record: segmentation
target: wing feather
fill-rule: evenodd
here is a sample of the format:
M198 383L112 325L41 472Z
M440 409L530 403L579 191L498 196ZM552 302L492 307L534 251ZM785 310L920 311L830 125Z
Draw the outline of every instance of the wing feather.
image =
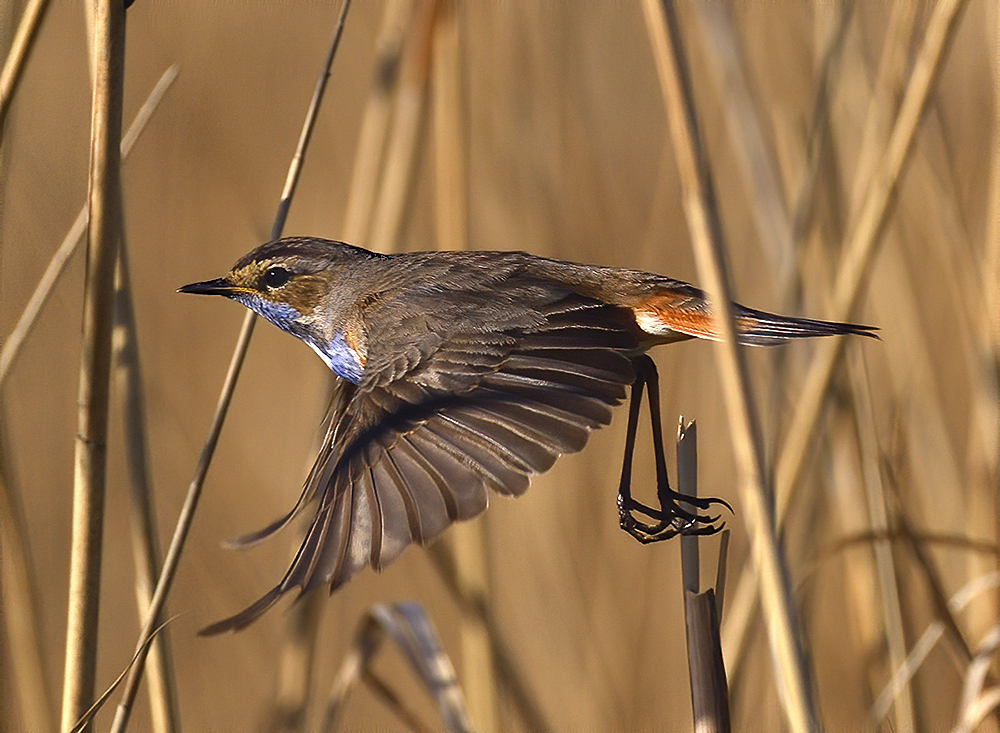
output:
M450 333L423 344L425 352L385 343L385 357L375 351L381 342L369 333L369 363L382 358L382 367L366 375L347 401L330 432L331 438L310 474L304 497L319 495L318 508L296 556L281 582L260 600L236 616L205 629L206 634L241 628L272 606L281 595L297 587L304 593L326 582L333 591L365 566L386 567L410 544L430 542L454 521L475 517L488 506L488 489L513 496L525 492L531 475L547 471L560 455L582 450L590 432L610 422L612 408L621 402L634 378L631 357L639 348L634 320L626 310L565 292L562 297L529 306L511 302L511 316L495 309L489 314L499 325Z

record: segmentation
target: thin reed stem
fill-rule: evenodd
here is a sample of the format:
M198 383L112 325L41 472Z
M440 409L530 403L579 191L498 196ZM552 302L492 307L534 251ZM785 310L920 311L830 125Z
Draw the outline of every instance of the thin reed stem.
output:
M885 150L864 191L868 191L854 223L850 227L833 293L830 320L849 320L860 302L870 265L878 249L885 224L891 211L900 177L909 159L917 129L954 36L954 32L966 0L940 0L930 19ZM818 429L819 417L845 341L838 338L819 343L801 390L786 434L788 438L780 453L775 469L776 513L779 526L785 523L811 445ZM739 619L729 618L724 641L726 659L738 660L746 642L753 601L758 589L752 578L745 573L740 579L730 608L741 611ZM874 99L872 104L885 104L884 100Z
M113 733L120 733L127 728L128 721L144 668L149 639L156 627L156 620L160 614L173 581L182 551L197 507L204 481L214 453L256 321L256 315L248 311L244 320L216 408L211 427L183 506L175 530L137 646L136 660L129 674L112 727ZM297 183L333 62L344 28L350 0L344 0L330 46L313 93L296 150L291 162L272 230L272 240L280 237Z
M48 4L48 0L30 0L24 11L6 59L0 72L0 137L5 127L6 116L20 80L27 58Z
M124 224L123 222L115 279L115 325L113 334L115 377L121 407L130 490L130 529L136 573L135 589L139 618L145 618L149 610L161 559L153 499L153 488L148 455L148 425L139 355L138 342ZM171 733L181 728L168 628L164 628L151 641L149 654L152 662L149 699L151 708L152 729L158 733ZM157 625L162 623L162 612Z
M97 7L94 43L97 71L93 97L89 191L90 217L87 272L84 301L75 465L69 597L62 716L62 729L70 729L91 705L95 688L105 490L106 452L111 351L114 270L120 225L120 148L124 66L124 8L121 2L101 0Z
M768 627L768 636L777 672L780 697L790 728L796 732L818 729L810 685L810 677L799 639L792 594L774 520L772 491L764 464L763 441L749 386L744 356L736 341L731 292L725 270L723 242L707 160L698 137L693 101L674 6L668 1L660 5L653 0L646 0L643 5L668 115L668 121L683 190L684 206L699 272L706 283L722 338L716 350L741 480L744 511Z
M35 324L42 309L52 292L69 259L75 251L86 231L89 214L89 203L85 203L50 262L15 326L0 350L0 388L3 385L22 347ZM165 71L138 112L120 144L120 154L122 163L126 160L166 92L178 75L180 67L173 65Z

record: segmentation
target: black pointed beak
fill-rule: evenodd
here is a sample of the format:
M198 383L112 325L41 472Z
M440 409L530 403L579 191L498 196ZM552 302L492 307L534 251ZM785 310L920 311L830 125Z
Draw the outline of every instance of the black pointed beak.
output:
M190 284L180 287L177 292L183 293L227 296L232 294L233 289L230 283L224 277L212 280Z

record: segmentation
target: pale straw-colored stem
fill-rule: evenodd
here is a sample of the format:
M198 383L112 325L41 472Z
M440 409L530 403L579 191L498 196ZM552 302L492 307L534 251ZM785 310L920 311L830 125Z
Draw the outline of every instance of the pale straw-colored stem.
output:
M206 475L214 453L256 321L256 315L248 311L244 320L216 408L211 428L182 508L137 646L136 658L125 685L112 727L113 732L120 733L127 728L128 721L144 668L149 639L156 627L156 618L160 615L174 578L179 561L197 506ZM328 53L316 83L296 150L291 161L272 230L272 238L280 237L295 189L332 65L343 31L350 0L344 0Z
M122 416L126 460L130 487L130 528L136 572L135 589L139 618L145 618L149 610L161 559L154 508L152 479L148 455L147 418L144 395L126 240L123 220L115 280L116 303L113 338L114 354L114 379ZM149 654L151 663L149 693L153 731L157 733L172 733L180 729L180 718L169 638L169 629L164 628L151 641Z
M954 29L967 0L941 0L931 16L884 153L868 184L856 221L850 228L834 287L829 316L831 320L849 320L863 294L869 267L880 245L882 231L891 211L899 179L911 152L917 128L954 35ZM842 352L844 339L830 339L819 343L795 405L795 410L787 431L788 438L776 464L777 515L779 526L784 523L818 424L830 380ZM739 659L746 640L757 587L752 577L745 573L737 584L724 634L724 650L727 659ZM885 100L874 100L874 104L883 104Z
M48 0L30 0L24 11L6 59L0 72L0 137L3 133L7 113L22 74L26 60L37 34Z
M86 232L89 213L89 204L84 204L49 264L11 333L4 342L0 355L0 386L1 388L23 345L35 324L40 313L65 267ZM157 108L164 95L179 73L179 67L175 65L166 70L135 117L127 132L121 140L120 149L121 161L127 159L136 141Z
M776 530L771 489L764 463L764 449L756 411L752 401L744 357L737 343L730 288L724 268L723 244L706 157L698 138L693 103L673 4L644 0L643 7L667 110L669 128L682 185L683 201L698 269L713 304L714 314L721 336L716 353L728 411L740 480L742 503L767 622L768 637L775 665L779 694L788 723L793 731L815 730L818 726L810 688L808 668L799 641L792 594Z
M83 310L83 324L74 479L70 577L62 714L62 729L70 729L91 704L94 695L97 649L104 508L114 271L120 224L120 149L124 64L124 6L119 0L101 0L97 6L94 43L97 72L93 96L89 192L90 217L87 271Z

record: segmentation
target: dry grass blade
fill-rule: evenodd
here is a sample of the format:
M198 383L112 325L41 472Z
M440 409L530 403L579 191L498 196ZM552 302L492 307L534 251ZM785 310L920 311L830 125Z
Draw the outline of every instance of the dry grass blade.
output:
M907 657L903 665L895 670L889 682L874 703L869 714L869 725L878 726L887 713L901 690L907 685L929 654L937 642L946 633L945 624L936 620L929 624ZM968 583L948 600L949 613L958 614L980 593L1000 586L1000 573L991 573Z
M249 311L244 320L223 386L213 419L212 425L178 520L137 647L139 651L136 662L131 669L111 730L120 732L125 730L144 667L148 639L169 592L201 492L252 334L256 316ZM344 0L328 53L316 84L296 150L291 162L272 231L272 238L279 238L284 225L329 74L343 31L351 0Z
M136 651L131 661L110 686L99 696L85 713L74 724L68 733L78 733L86 729L103 706L121 683L137 661L141 650ZM176 617L165 621L154 630L147 642L147 646L153 643L165 629Z
M1000 625L993 627L977 648L974 657L968 665L959 708L958 721L954 729L955 733L970 733L978 728L983 719L1000 703L1000 688L994 687L988 690L983 689L995 654L1000 644Z
M471 731L471 727L452 664L441 646L434 628L421 607L414 603L397 603L392 606L376 605L360 622L355 642L335 680L324 720L323 730L334 730L350 690L366 672L383 637L387 636L394 641L437 704L445 729L449 731ZM393 694L385 699L396 699Z
M655 0L646 0L643 5L668 113L670 129L683 188L684 208L690 229L698 268L713 303L722 338L716 351L729 414L741 483L744 510L760 585L763 606L768 622L768 635L776 665L780 696L791 729L799 732L817 728L805 658L799 644L791 592L777 537L770 490L764 466L764 451L756 413L751 400L744 358L736 342L731 295L723 264L723 246L707 164L697 136L693 105L673 7L669 2L664 3L662 12Z
M104 506L113 298L113 281L120 226L120 148L124 66L124 6L119 2L104 0L97 7L94 47L98 70L93 96L89 193L90 215L87 273L83 311L83 338L80 371L79 404L74 473L73 523L70 565L70 580L62 716L62 729L68 729L88 710L94 695L96 667Z
M160 564L161 554L158 542L148 450L147 417L138 347L138 337L134 311L124 223L123 222L115 279L115 317L113 337L115 380L121 406L130 489L130 528L136 571L135 587L139 618L144 618L148 613ZM180 717L168 634L165 630L151 642L150 701L153 729L158 733L180 730Z
M50 262L11 334L6 339L0 352L0 388L4 382L21 349L64 268L86 232L89 213L89 204L84 204ZM140 109L121 141L120 154L122 162L127 159L136 141L157 108L164 95L178 75L180 69L175 65L166 70Z
M0 73L0 136L3 132L7 113L23 71L27 57L35 38L49 0L30 0L24 11L9 52Z

